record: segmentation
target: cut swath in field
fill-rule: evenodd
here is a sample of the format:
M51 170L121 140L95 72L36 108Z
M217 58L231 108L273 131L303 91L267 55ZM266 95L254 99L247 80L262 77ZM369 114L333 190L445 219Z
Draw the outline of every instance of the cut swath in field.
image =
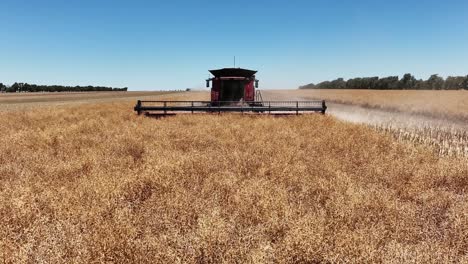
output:
M313 89L311 90L282 90L269 92L272 98L300 98L304 100L324 99L328 102L333 102L343 104L348 104L362 106L369 108L385 110L398 111L406 113L420 114L433 117L454 118L468 122L468 91L464 90L452 91L432 91L428 90L424 91L410 90L328 90L319 90Z
M378 91L356 90L303 90L299 91L276 91L266 93L270 97L281 98L287 96L294 96L299 99L311 99L321 97L334 102L329 104L329 113L340 119L355 123L365 124L377 130L394 136L397 140L419 146L425 146L431 148L438 156L468 157L468 126L466 116L468 92L464 91Z
M468 158L468 131L453 128L448 130L446 128L434 127L423 127L403 128L396 125L386 124L378 124L371 126L375 129L391 135L400 141L407 142L417 145L422 145L430 147L434 152L440 156L461 157Z

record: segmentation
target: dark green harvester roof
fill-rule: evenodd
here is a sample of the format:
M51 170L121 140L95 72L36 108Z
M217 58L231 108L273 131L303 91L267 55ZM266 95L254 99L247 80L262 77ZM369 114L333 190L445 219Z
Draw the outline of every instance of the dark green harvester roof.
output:
M211 73L216 77L242 77L249 78L256 74L258 72L256 71L246 69L238 68L224 68L222 69L214 70L210 70L210 74Z

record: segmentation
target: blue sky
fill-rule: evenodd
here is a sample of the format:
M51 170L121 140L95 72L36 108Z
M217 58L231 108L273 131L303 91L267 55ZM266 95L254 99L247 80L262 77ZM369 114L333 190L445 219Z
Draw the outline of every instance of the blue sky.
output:
M44 0L40 1L0 0L0 82L11 84L15 81L42 84L85 85L100 85L129 88L135 90L181 89L189 87L203 87L209 69L233 66L233 55L237 57L237 66L259 70L257 77L261 80L261 88L295 88L299 85L342 77L401 75L409 71L419 78L426 78L436 72L443 76L468 74L468 0L425 1L404 0L386 1L382 0L254 1L188 1L174 0L170 1L70 0Z

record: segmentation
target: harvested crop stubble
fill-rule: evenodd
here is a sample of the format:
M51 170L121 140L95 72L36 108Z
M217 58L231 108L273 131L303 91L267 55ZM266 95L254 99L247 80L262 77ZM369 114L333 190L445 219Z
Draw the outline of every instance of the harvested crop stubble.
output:
M403 128L396 125L384 125L381 124L372 126L377 130L392 135L398 140L409 142L418 145L425 145L431 147L437 155L443 156L464 157L468 158L468 131L454 128L450 129L438 127L409 127Z
M423 114L429 116L452 118L468 121L468 91L464 90L450 91L426 90L354 90L345 90L337 89L335 90L305 89L293 90L273 91L271 95L280 98L286 96L291 97L295 96L304 99L317 99L340 103L358 105L373 108L398 111L409 113ZM271 93L268 90L266 94Z
M131 111L132 103L119 103L63 108L56 108L2 115L0 146L0 259L10 262L169 262L210 263L254 262L412 262L431 263L468 261L468 201L466 192L468 187L468 163L452 158L438 158L428 150L398 143L391 138L364 126L343 123L329 116L315 115L283 118L224 115L179 116L157 120L136 115Z

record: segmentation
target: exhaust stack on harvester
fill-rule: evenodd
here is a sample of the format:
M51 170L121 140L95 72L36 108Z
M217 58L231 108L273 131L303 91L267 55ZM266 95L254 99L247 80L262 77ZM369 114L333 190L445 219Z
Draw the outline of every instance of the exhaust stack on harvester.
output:
M327 108L324 101L263 101L260 91L255 90L258 86L258 81L255 75L258 71L238 68L225 68L217 70L211 70L210 73L215 76L205 81L208 88L211 81L211 101L144 101L138 100L134 110L139 114L172 115L176 113L198 113L200 112L211 113L232 112L266 114L297 114L316 112L324 114Z

